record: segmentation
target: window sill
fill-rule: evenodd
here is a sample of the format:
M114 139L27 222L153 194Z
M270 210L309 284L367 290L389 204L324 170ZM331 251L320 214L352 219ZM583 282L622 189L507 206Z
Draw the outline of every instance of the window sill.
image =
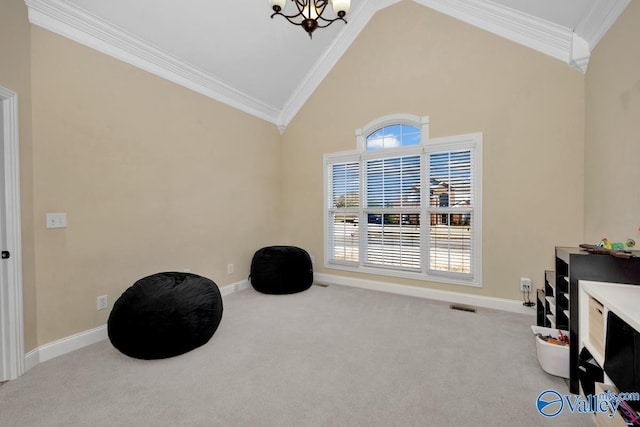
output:
M474 279L468 280L425 273L391 269L386 269L364 266L360 266L353 264L344 264L332 262L325 262L324 267L328 269L338 270L382 276L392 277L438 283L471 287L482 288L481 282Z

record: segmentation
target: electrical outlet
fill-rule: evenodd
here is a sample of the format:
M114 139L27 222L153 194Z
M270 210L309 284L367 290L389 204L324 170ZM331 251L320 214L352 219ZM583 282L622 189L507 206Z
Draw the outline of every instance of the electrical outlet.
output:
M67 228L67 218L66 213L46 213L46 228Z
M530 292L532 287L532 280L529 278L520 278L520 290L523 292Z
M106 295L102 295L104 296L98 296L97 299L97 310L102 310L107 309L108 305L108 296Z
M227 272L228 274L232 274L234 271L234 265L232 264L228 264L227 267Z

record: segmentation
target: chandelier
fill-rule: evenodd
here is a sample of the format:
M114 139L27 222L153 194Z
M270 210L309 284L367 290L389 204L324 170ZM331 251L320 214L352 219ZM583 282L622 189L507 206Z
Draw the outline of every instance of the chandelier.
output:
M284 16L291 24L302 26L305 31L312 37L312 33L318 28L324 28L339 20L347 22L344 18L350 7L350 0L331 0L332 5L336 18L329 19L322 16L329 1L330 0L292 0L296 5L298 12L292 15L287 15L282 12L285 7L286 0L268 0L274 12L271 16L271 18L277 15Z

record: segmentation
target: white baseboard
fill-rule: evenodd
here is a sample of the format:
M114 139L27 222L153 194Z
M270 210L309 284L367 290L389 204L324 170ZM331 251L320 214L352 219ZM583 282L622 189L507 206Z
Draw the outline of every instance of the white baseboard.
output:
M536 313L535 307L527 307L523 305L521 301L490 297L447 291L382 282L320 273L314 273L314 280L319 283L356 287L366 289L423 298L493 309L522 314L535 315Z
M237 292L247 289L251 287L249 280L245 280L238 282L227 285L220 288L220 291L222 296L226 296L231 294Z
M45 362L59 356L66 354L84 347L108 339L107 328L106 324L96 328L75 334L38 347L25 355L24 364L24 371L26 372L40 363ZM220 292L223 297L239 291L247 289L251 286L249 280L244 280L235 283L220 287Z
M106 324L96 328L78 333L44 345L37 348L31 351L25 355L25 372L32 368L38 364L79 349L86 346L99 342L107 338L107 325Z

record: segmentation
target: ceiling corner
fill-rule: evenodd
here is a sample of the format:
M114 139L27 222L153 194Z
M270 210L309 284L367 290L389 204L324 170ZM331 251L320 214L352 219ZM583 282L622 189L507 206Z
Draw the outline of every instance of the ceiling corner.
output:
M592 51L598 43L622 13L629 4L631 0L608 0L596 2L590 12L584 16L580 23L576 27L575 31L584 39L588 46L589 51Z
M583 38L575 33L574 33L572 38L572 42L571 55L569 61L569 63L572 67L585 74L587 69L591 54L588 42Z

